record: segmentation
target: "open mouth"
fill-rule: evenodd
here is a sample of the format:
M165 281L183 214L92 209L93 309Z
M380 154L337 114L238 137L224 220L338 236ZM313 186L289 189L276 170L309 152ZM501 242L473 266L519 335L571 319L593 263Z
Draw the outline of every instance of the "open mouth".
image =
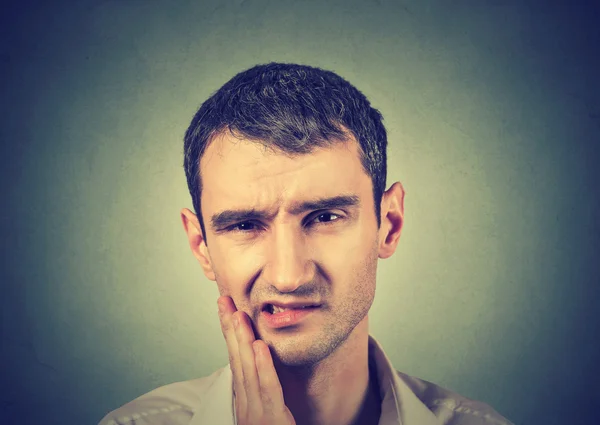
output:
M320 307L319 305L309 305L300 307L288 308L284 308L271 304L267 304L264 308L263 312L264 311L265 311L270 314L275 314L280 313L291 310L305 310L312 309Z
M263 307L261 315L264 324L269 328L275 330L285 328L290 328L293 330L299 330L295 325L300 325L303 321L308 320L320 310L323 305L301 305L301 303L292 304L287 308L277 306L267 302Z

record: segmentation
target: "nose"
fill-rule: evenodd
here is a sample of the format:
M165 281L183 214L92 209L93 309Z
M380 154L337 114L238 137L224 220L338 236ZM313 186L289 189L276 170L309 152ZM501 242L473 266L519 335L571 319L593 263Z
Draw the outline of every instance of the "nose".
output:
M310 257L309 249L305 235L302 234L301 230L296 230L290 225L281 224L271 233L271 237L269 241L267 261L263 269L263 277L266 282L277 288L280 293L293 292L299 287L313 280L315 267Z

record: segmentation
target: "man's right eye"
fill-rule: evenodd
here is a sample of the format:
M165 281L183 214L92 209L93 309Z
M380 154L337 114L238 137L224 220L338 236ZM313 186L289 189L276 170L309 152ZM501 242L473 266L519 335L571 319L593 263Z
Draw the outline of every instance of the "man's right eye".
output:
M249 222L242 222L231 226L227 227L229 228L224 229L229 232L249 232L255 230L257 230L257 226L253 223Z

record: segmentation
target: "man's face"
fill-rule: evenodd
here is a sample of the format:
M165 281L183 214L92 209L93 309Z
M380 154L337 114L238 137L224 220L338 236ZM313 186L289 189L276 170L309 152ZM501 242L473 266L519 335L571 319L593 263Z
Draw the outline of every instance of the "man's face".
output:
M314 364L330 355L366 317L374 298L378 252L378 229L374 211L371 179L364 171L360 162L357 142L352 139L293 158L266 150L262 145L238 139L226 132L212 141L201 160L202 192L202 210L207 236L210 265L221 295L231 296L238 310L244 311L252 320L256 337L263 340L270 346L275 357L285 365L305 365ZM322 304L296 325L277 329L269 327L261 314L263 303L273 299L286 302L311 300ZM304 202L339 196L355 197L356 204L321 210L293 211ZM220 213L232 210L252 210L266 213L265 217L241 218Z

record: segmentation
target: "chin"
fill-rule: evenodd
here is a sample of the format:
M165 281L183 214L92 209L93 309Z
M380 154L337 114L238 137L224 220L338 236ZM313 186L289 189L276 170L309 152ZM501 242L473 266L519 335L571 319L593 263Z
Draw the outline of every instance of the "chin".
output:
M297 337L296 338L287 336L283 338L265 341L269 347L275 364L292 367L307 367L314 366L333 354L336 350L346 339L348 335L342 334L337 334L330 332L325 332L325 336L319 337L312 335L305 338Z
M284 349L278 349L274 347L271 350L273 358L275 364L277 364L288 367L310 367L314 366L327 357L327 354L317 353L305 350L301 352L298 348Z

